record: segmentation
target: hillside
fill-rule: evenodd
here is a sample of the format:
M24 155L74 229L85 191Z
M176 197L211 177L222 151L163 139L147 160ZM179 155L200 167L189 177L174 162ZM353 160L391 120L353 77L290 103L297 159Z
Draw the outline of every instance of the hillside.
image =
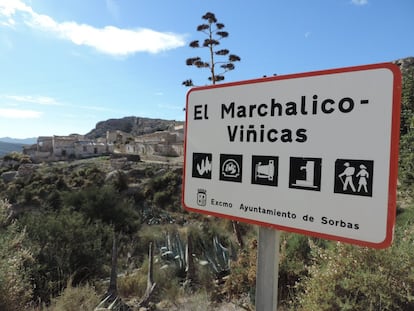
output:
M104 121L98 122L95 127L88 133L85 136L90 139L95 139L101 137L105 137L107 131L112 131L119 130L126 133L137 136L152 133L158 131L163 131L175 126L176 125L180 125L185 123L182 121L168 120L158 119L144 118L138 117L131 116L118 119L111 119Z
M25 155L15 153L5 160L0 160L0 281L0 310L56 311L74 309L93 310L104 296L113 299L117 296L118 307L111 310L160 310L254 310L257 254L257 226L238 222L241 240L235 231L235 221L184 211L181 205L183 165L158 162L132 161L125 157L105 156L87 159L35 164ZM414 247L414 69L414 58L397 60L403 74L402 88L397 222L392 245L383 251L284 232L280 236L279 291L279 310L398 310L407 311L414 310ZM88 134L90 138L104 136L107 130L119 130L135 134L161 130L182 122L132 117L99 122ZM148 303L146 307L138 306L146 298Z
M18 139L16 139L8 137L0 137L0 157L2 157L7 154L13 152L22 152L22 150L23 146L33 144L36 142L36 138Z
M0 157L12 152L21 152L24 145L25 144L20 144L4 142L0 141Z

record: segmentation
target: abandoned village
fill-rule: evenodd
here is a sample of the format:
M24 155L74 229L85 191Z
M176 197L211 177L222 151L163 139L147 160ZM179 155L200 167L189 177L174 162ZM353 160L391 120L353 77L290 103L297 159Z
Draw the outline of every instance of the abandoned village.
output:
M183 162L184 146L184 125L176 125L170 127L166 130L140 135L135 135L118 130L106 131L106 137L88 138L84 135L74 134L67 136L58 136L58 135L38 137L37 143L23 148L23 154L28 155L34 163L58 161L63 161L101 156L104 155L122 155L137 159L152 161L168 162L172 159L177 163Z

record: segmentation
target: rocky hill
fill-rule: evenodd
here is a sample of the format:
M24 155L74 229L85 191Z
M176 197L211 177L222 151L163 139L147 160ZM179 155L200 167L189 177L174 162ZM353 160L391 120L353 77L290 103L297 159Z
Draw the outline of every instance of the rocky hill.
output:
M119 130L136 136L146 134L152 133L158 131L163 131L171 128L175 126L184 124L183 121L157 119L145 118L130 116L119 119L111 119L104 121L98 122L95 127L95 128L85 135L88 139L95 139L101 137L105 137L107 131L112 131Z

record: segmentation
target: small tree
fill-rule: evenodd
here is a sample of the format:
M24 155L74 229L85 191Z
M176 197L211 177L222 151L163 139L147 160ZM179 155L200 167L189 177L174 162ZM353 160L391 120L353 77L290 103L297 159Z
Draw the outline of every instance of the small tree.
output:
M200 46L199 39L189 43L190 48L207 48L209 51L209 61L204 61L199 57L194 57L186 59L186 65L190 66L194 66L198 68L208 68L210 72L208 79L213 84L224 80L224 74L236 68L233 62L240 61L240 57L231 53L226 49L218 49L221 40L228 37L229 33L223 30L224 24L218 22L214 13L208 12L201 18L207 22L197 27L197 31L204 33L207 37ZM189 79L182 82L182 84L186 86L193 86L193 81ZM217 72L217 67L221 68L221 72ZM223 60L223 56L228 59Z

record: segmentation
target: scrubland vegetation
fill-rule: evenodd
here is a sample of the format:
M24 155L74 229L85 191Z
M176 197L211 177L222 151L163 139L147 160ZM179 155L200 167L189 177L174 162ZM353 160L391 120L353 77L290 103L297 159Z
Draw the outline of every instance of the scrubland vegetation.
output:
M122 301L117 310L136 309L148 291L149 269L153 270L152 283L156 285L145 308L151 310L215 310L230 302L226 310L254 310L257 246L256 226L239 224L244 246L236 238L231 221L185 212L181 206L182 168L166 164L134 163L125 161L115 169L113 160L107 157L69 162L31 164L29 158L15 152L4 157L0 174L0 227L0 311L39 310L52 311L93 310L105 296L110 286L113 240L117 242L117 273L116 294ZM339 310L414 310L414 116L414 81L412 68L404 73L402 103L397 220L393 245L385 250L376 250L286 233L282 234L279 290L279 303L282 310L326 311ZM19 174L5 178L2 174L19 170ZM149 254L150 244L153 248L153 263Z

